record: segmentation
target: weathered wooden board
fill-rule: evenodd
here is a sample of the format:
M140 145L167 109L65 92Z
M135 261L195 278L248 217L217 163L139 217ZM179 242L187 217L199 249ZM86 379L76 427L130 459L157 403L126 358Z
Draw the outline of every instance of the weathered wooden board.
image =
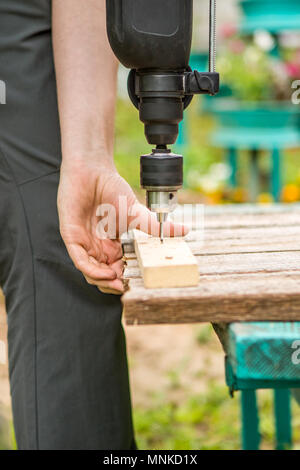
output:
M135 251L140 268L144 283L145 288L169 288L180 287L197 286L199 281L198 266L196 258L192 253L187 243L181 238L165 239L162 244L159 238L150 237L138 231L134 231L134 237Z
M248 205L246 214L242 213L240 207L236 213L234 208L221 208L218 213L214 208L211 213L207 210L204 222L204 239L199 241L190 241L189 245L198 262L200 281L197 287L166 289L145 289L142 282L140 270L134 253L127 253L128 263L124 276L129 280L129 289L123 297L126 321L130 323L150 324L157 323L214 322L255 321L300 321L300 206L292 206L290 210L286 207L252 210Z

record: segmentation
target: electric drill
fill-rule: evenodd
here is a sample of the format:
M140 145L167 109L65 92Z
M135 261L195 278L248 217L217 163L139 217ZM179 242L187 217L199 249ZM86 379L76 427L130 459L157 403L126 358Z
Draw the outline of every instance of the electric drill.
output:
M210 33L209 72L192 71L189 65L192 35L193 11L193 0L106 0L107 18L107 33L111 47L119 61L127 68L131 69L128 78L128 91L131 101L139 111L140 120L144 123L146 139L154 148L150 154L142 155L140 159L140 186L146 190L147 207L156 213L160 226L160 237L163 242L163 224L177 205L177 192L183 185L183 156L172 153L168 146L176 142L179 130L179 124L183 118L183 111L187 108L195 94L206 94L215 95L219 90L219 76L215 71L216 17L216 0L210 0Z

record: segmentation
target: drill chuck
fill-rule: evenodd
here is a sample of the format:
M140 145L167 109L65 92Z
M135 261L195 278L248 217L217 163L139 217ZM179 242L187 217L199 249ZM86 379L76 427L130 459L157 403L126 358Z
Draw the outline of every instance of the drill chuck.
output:
M158 188L162 187L169 188L176 190L181 188L183 183L183 156L174 154L169 150L165 148L158 148L153 150L151 154L141 156L140 163L140 177L141 187L145 189Z
M158 221L162 222L166 220L168 213L174 211L177 205L177 191L182 187L183 181L183 156L174 154L169 150L165 148L156 148L151 154L142 156L140 161L141 169L140 175L142 188L146 189L147 195L147 207L157 214Z
M159 222L165 222L169 213L173 212L176 209L178 200L177 199L177 190L170 190L167 188L159 188L155 190L147 189L146 194L146 200L147 206L151 211L156 213Z

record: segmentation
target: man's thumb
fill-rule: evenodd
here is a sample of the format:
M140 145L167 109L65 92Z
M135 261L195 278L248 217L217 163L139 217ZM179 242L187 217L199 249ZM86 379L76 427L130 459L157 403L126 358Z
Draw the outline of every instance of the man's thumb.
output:
M150 211L148 208L141 204L139 204L137 210L137 218L138 224L136 228L146 233L156 237L160 236L160 225L158 221L156 213ZM181 237L186 235L189 231L188 227L181 224L174 223L168 219L163 225L164 237Z

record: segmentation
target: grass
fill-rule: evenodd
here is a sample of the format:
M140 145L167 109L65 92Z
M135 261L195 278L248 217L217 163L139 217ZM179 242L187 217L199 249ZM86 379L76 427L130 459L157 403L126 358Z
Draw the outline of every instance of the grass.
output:
M1 406L0 408L0 450L9 450L16 449L16 443L15 439L13 426L11 422L7 417L7 410L4 410Z
M226 387L211 380L207 392L202 394L189 396L180 403L170 400L167 394L159 394L152 397L150 405L146 407L136 407L134 411L134 421L137 441L139 449L184 450L237 450L241 448L240 437L240 417L239 392L233 400L229 396ZM273 399L271 391L259 391L260 427L262 438L262 449L274 449L274 440ZM300 448L300 407L293 401L293 422L295 450Z
M134 413L134 419L139 449L170 449L174 450L213 449L233 449L238 448L239 424L237 407L232 405L225 388L212 383L209 386L210 392L206 394L196 395L190 397L180 404L170 401L167 395L154 397L151 408L136 409Z

